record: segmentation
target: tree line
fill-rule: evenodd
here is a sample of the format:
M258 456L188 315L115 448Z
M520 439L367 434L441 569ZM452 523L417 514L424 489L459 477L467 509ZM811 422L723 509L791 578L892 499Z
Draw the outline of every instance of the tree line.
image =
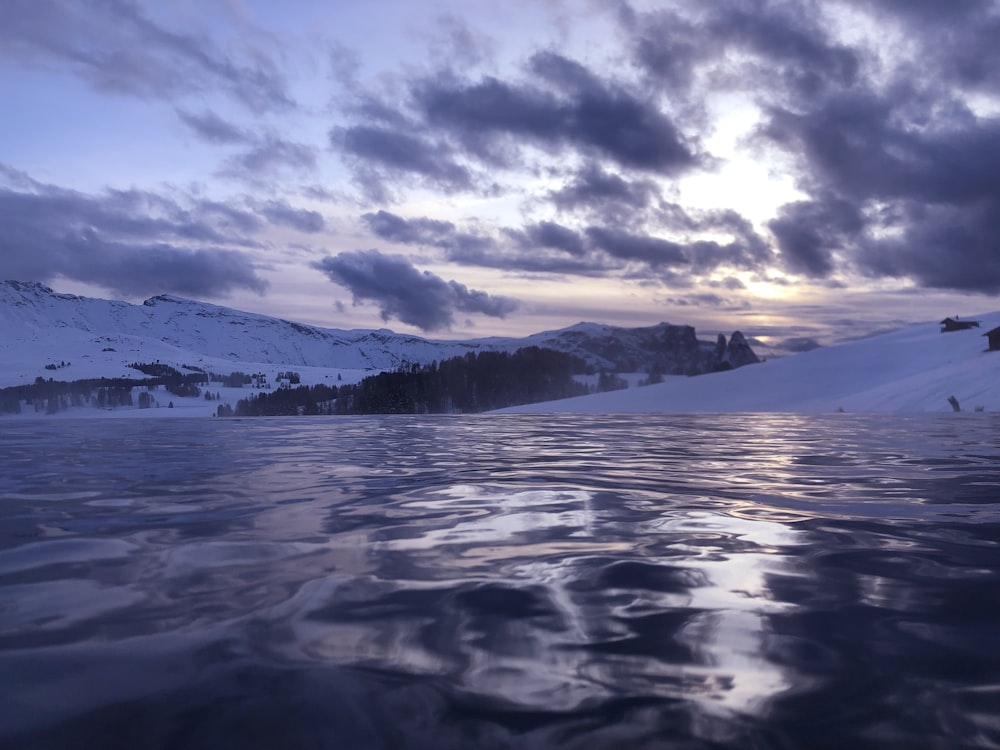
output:
M120 406L133 406L132 388L144 388L138 397L139 408L149 408L158 402L148 393L162 386L168 393L181 397L198 397L202 395L202 386L212 382L233 383L240 387L251 378L239 372L226 376L218 376L185 364L184 369L192 371L185 373L159 361L150 363L132 362L128 367L149 376L143 379L133 378L92 378L69 381L46 379L40 376L31 384L0 388L0 413L17 414L22 412L22 403L38 412L54 413L71 407L92 406L99 408L114 408Z
M275 416L305 414L353 415L364 414L385 414L476 413L511 406L587 394L587 387L575 381L572 375L582 369L582 363L571 355L537 347L528 347L512 352L471 352L463 356L423 365L415 365L366 377L358 383L335 386L319 385L280 389L269 393L263 392L238 402L233 412L236 416ZM220 406L218 414L228 416L228 408Z
M475 413L511 406L587 394L587 386L574 380L574 374L587 371L585 363L569 354L537 347L527 347L511 353L484 351L422 365L415 364L392 371L376 373L355 384L293 386L301 381L297 372L280 373L277 378L283 385L274 391L263 390L231 406L221 403L215 412L220 416L250 416ZM228 387L242 387L252 381L261 383L263 374L250 375L238 371L225 376L184 365L185 373L160 362L145 363L135 362L128 366L143 373L147 378L94 378L66 382L38 377L33 384L0 389L0 413L20 413L23 402L37 411L52 413L73 406L95 406L101 408L133 405L132 389L141 388L137 403L141 409L160 404L149 394L159 387L176 396L197 397L212 382ZM621 386L614 377L603 374L598 386L602 390Z

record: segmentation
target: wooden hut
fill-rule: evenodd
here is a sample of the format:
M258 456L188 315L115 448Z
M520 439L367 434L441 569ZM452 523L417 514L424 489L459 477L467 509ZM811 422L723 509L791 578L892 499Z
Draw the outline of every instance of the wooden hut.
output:
M980 325L978 321L962 320L955 318L948 317L940 322L941 327L941 332L948 332L978 328Z
M987 337L989 342L988 351L1000 351L1000 326L982 334Z

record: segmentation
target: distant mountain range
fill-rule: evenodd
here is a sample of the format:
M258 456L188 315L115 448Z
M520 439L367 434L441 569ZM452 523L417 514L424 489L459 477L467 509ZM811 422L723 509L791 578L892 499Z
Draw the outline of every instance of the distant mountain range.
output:
M0 282L0 389L32 383L38 379L72 382L92 378L143 378L129 363L158 361L187 373L257 373L253 387L231 387L212 382L208 389L215 400L169 396L157 390L156 400L162 407L172 397L175 409L71 408L59 416L125 416L155 413L159 416L206 416L248 397L293 369L308 387L350 385L377 373L486 351L509 352L534 345L572 354L595 373L587 382L593 391L599 373L663 373L662 383L513 408L522 412L721 412L952 411L952 399L965 411L1000 412L1000 352L990 350L990 335L1000 328L1000 311L962 320L980 327L943 331L940 323L930 322L867 338L742 367L758 360L740 333L713 341L698 341L693 327L663 324L642 328L624 328L588 323L520 338L489 338L465 341L430 340L383 330L339 330L319 328L170 296L157 296L140 305L60 294L37 282ZM709 372L702 377L668 377ZM22 415L37 413L26 407Z
M155 296L141 305L58 293L38 282L0 281L0 371L0 387L28 382L39 376L52 377L51 367L58 366L62 379L135 375L127 369L128 362L161 360L176 366L190 364L222 371L276 365L291 368L323 368L356 380L361 374L438 361L478 351L513 351L530 345L571 353L594 372L651 372L692 375L740 367L760 361L741 333L711 341L698 340L693 326L662 324L639 329L588 323L520 338L495 337L463 341L433 340L384 330L342 330L321 328L168 295Z

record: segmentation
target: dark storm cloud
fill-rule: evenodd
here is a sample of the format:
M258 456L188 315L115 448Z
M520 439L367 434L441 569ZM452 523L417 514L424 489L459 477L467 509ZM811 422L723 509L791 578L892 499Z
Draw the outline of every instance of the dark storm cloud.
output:
M666 10L640 15L625 2L619 7L619 20L629 34L633 56L639 67L649 73L658 84L672 91L686 91L692 84L697 64L712 56L711 48L705 42L703 32L697 25L674 11Z
M700 71L707 68L717 71L716 82L733 88L765 87L764 95L780 89L801 97L809 97L820 92L830 85L850 85L858 76L860 64L857 51L832 41L821 17L821 8L810 1L725 0L688 7L685 14L668 8L639 14L626 5L619 16L629 36L633 59L654 83L674 92L689 93Z
M189 112L179 107L176 111L178 116L197 136L210 143L224 144L243 143L251 141L253 137L244 130L220 117L213 112L206 110L199 114Z
M355 96L350 125L332 134L370 197L382 198L408 179L421 186L484 193L482 174L562 178L563 184L525 199L524 227L483 226L372 214L371 231L385 240L441 249L450 261L528 273L622 274L680 285L703 284L718 269L738 269L764 275L774 267L827 284L842 283L847 273L913 281L920 286L987 292L1000 290L1000 245L996 239L1000 208L1000 120L969 104L970 90L987 102L1000 99L1000 5L982 0L865 2L861 0L721 0L711 3L673 3L648 12L618 4L627 57L613 70L587 59L586 64L551 50L530 55L519 73L480 75L444 59L429 73L401 75L399 89L380 99L376 93ZM732 93L760 108L762 120L751 141L740 144L780 167L792 167L803 197L781 208L766 224L766 235L733 211L696 212L666 199L677 194L668 180L714 164L695 136L712 125L713 95ZM869 33L907 43L869 48Z
M537 80L550 82L548 89L526 82L510 83L490 76L471 83L447 75L426 79L414 85L411 91L415 107L430 125L446 129L482 159L497 138L526 140L547 149L568 149L607 158L629 168L674 175L697 164L697 156L670 119L655 102L622 86L602 80L578 63L553 53L539 53L531 60L531 71Z
M769 222L769 227L776 239L784 266L789 271L812 277L826 278L834 269L834 252L849 245L864 226L863 220L855 206L845 200L829 199L825 202L803 201L785 205L781 209L778 217Z
M774 261L773 249L757 232L751 222L733 210L721 210L703 211L690 214L677 205L668 205L663 213L665 223L678 230L686 231L692 235L704 234L727 235L732 238L727 243L715 240L693 239L689 241L688 254L692 263L692 271L705 272L721 267L736 268L746 270L763 271Z
M186 197L178 199L142 190L108 190L98 194L87 194L37 182L25 174L0 165L0 262L0 278L47 281L57 276L94 283L127 295L170 293L198 296L220 296L239 288L264 293L267 283L258 275L252 255L266 248L256 237L270 224L287 225L304 232L316 232L322 227L322 218L310 211L301 211L281 201L231 203Z
M331 144L353 159L357 168L355 177L365 194L375 201L385 201L393 192L389 185L393 175L402 174L421 179L425 182L448 192L472 189L472 176L468 169L457 162L449 148L426 138L389 127L360 125L346 128L337 128L330 132Z
M839 249L845 262L872 276L910 278L922 286L994 293L1000 289L1000 250L995 227L1000 214L1000 175L994 165L1000 161L1000 121L973 116L945 92L935 97L901 84L888 96L869 91L834 96L804 113L775 109L764 132L774 142L803 156L801 184L813 194L813 200L786 206L770 225L789 268L818 277L828 276L836 267L832 250ZM936 108L949 116L934 119L928 114Z
M731 234L734 238L727 242L689 237L673 240L653 235L592 225L585 232L591 247L598 249L617 259L630 262L638 261L644 263L659 277L663 266L670 267L675 272L682 271L692 276L709 273L719 268L733 268L761 271L773 260L770 248L756 233L747 221L734 212L708 212L704 217L690 217L685 214L686 222L678 228L695 233L713 231ZM672 277L676 283L680 283L679 277Z
M769 2L765 0L732 0L715 8L706 26L710 40L729 49L735 48L750 51L773 64L777 63L784 82L798 95L807 97L822 90L829 84L849 85L857 78L860 63L855 51L831 41L819 17L821 8L810 2Z
M256 273L250 260L241 252L217 248L192 249L166 245L137 246L133 244L102 241L95 233L85 231L81 236L65 239L65 249L72 254L72 261L60 272L63 276L97 284L128 295L145 295L153 293L174 293L199 297L224 295L240 287L262 294L268 286Z
M383 202L397 195L400 177L414 184L452 192L465 191L488 195L502 189L497 173L515 175L544 166L545 159L585 157L591 162L607 161L622 169L650 175L677 176L698 166L702 160L696 140L682 133L658 98L625 81L603 76L573 60L549 51L531 56L519 77L470 76L452 60L440 65L434 75L411 76L403 82L407 96L399 104L397 95L384 97L346 85L344 111L354 122L330 130L331 146L343 155L367 198ZM648 182L634 181L633 193L650 189Z
M504 317L516 308L517 302L509 298L490 295L483 291L471 289L456 281L448 281L428 271L421 272L402 256L385 254L375 250L346 252L326 257L314 265L332 281L350 290L355 302L370 301L376 304L384 321L394 318L427 331L447 330L453 324L455 312L478 313L494 317Z
M997 230L1000 225L1000 196L970 205L956 206L914 205L910 207L905 228L899 237L868 242L857 251L855 261L862 270L876 277L910 278L922 286L992 294L1000 294L1000 235Z
M777 143L803 152L810 168L807 178L853 199L917 199L934 203L961 204L1000 194L1000 172L993 167L1000 154L1000 120L980 120L960 106L944 113L948 118L932 122L927 111L931 104L924 94L903 89L895 92L899 98L879 97L869 92L834 96L805 115L775 109L764 132Z
M528 225L520 230L508 230L508 235L514 239L522 248L538 247L559 250L573 256L583 256L586 252L586 245L584 239L578 232L555 222L543 221Z
M396 243L443 249L450 262L527 273L575 274L590 276L622 270L628 263L632 274L642 273L636 264L647 267L653 277L663 278L663 266L699 272L708 272L720 267L761 269L771 260L771 250L743 218L731 211L709 212L695 219L680 211L685 221L678 223L681 230L726 232L735 236L729 243L694 239L676 241L641 233L631 233L603 225L594 225L582 231L551 221L529 223L520 228L503 228L497 235L460 231L454 223L422 217L407 219L383 210L363 215L362 219L377 237Z
M406 244L446 247L451 245L457 232L455 225L451 222L426 218L407 219L383 210L377 212L363 214L362 219L377 236L388 241Z
M523 273L570 274L592 276L614 268L614 264L587 252L585 237L573 230L553 222L540 222L528 225L521 229L502 229L498 235L461 231L453 223L422 217L408 219L383 210L363 215L362 219L376 236L395 243L437 248L444 250L446 259L459 264Z
M980 87L995 91L996 81L1000 73L1000 46L996 43L1000 35L1000 7L992 0L951 0L947 3L933 0L883 0L878 3L871 3L866 0L849 0L849 4L873 13L879 23L901 24L910 39L919 40L923 70L933 70L941 77L967 86Z
M686 266L689 262L681 244L656 237L631 233L620 230L601 227L591 227L586 230L587 237L591 243L611 256L626 261L640 261L654 268L662 265L673 266Z
M1000 5L972 0L944 3L928 0L889 0L877 4L856 0L821 5L807 0L730 1L642 13L625 6L620 14L634 61L648 80L675 97L700 96L704 86L750 92L765 114L757 143L783 150L793 162L804 198L783 207L767 225L785 271L826 280L846 271L911 281L925 287L994 293L1000 290L1000 244L996 233L1000 204L1000 118L971 108L968 92L994 100L1000 96ZM698 259L711 265L716 257L756 271L771 261L756 235L733 225L730 243L684 247L694 273L700 270ZM564 211L590 203L616 206L615 187L621 194L634 175L620 174L621 182L595 179L601 174L593 171L551 195ZM906 38L906 46L874 50L846 44L837 34L844 19L860 20L887 37ZM664 218L661 203L660 222L676 229L686 222ZM575 72L566 67L559 75L567 86ZM630 225L633 234L650 224Z
M453 259L468 255L480 255L495 251L498 245L493 237L461 231L451 222L421 217L413 219L406 219L381 209L380 212L363 214L362 219L376 236L391 242L440 248L448 251L449 257Z
M606 170L591 162L578 172L562 187L549 193L548 198L561 212L582 212L606 223L626 222L641 217L647 209L662 204L661 189L654 180L640 177L627 179L618 174Z
M222 90L256 112L293 106L284 77L270 52L245 41L239 45L227 44L225 48L207 34L171 29L151 17L139 3L123 0L90 0L83 2L61 2L57 0L5 0L0 28L0 55L29 66L68 71L99 90L154 99L169 99L188 94L216 90Z

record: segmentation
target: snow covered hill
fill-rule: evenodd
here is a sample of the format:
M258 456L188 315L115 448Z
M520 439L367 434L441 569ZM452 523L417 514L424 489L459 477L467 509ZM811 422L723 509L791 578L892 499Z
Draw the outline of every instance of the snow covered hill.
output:
M169 296L156 297L140 305L59 294L37 283L0 282L0 387L30 383L38 377L71 380L99 377L137 377L128 362L160 360L177 368L187 364L225 375L234 370L264 373L272 383L282 369L300 371L303 384L354 382L373 372L485 350L509 351L534 344L579 355L598 369L644 372L655 363L667 374L663 383L505 410L512 412L712 412L949 411L948 397L954 396L965 410L1000 411L1000 352L988 352L984 333L1000 325L1000 312L979 316L980 328L942 333L937 323L922 324L874 337L740 368L756 359L741 335L715 342L698 341L692 327L666 325L629 329L586 323L521 339L492 338L469 341L437 341L380 330L345 331L319 328ZM172 415L214 413L216 403L179 402ZM690 378L669 373L702 372L725 362L739 368ZM232 403L248 394L242 389L223 390L222 401Z
M73 361L95 353L92 343L102 343L101 350L110 349L131 354L124 360L149 359L152 352L162 353L167 360L182 355L188 360L206 357L231 363L257 363L363 371L391 369L409 362L461 355L469 348L459 342L432 342L387 331L323 329L167 295L152 298L140 305L56 293L39 283L7 281L0 284L0 321L4 352L37 359L39 355Z
M667 377L661 384L507 409L512 413L552 412L599 413L638 412L783 412L884 411L951 411L948 398L953 395L964 410L1000 411L1000 352L987 351L988 341L983 334L1000 325L1000 311L976 317L982 327L942 334L939 324L928 323L861 340L770 361L755 366L693 378Z
M224 373L238 369L255 372L278 368L316 369L353 382L366 374L488 350L512 351L530 345L556 349L580 357L596 370L646 372L654 368L664 373L703 373L721 366L738 367L758 360L738 331L729 341L699 342L692 327L665 324L644 328L620 328L589 323L521 338L490 338L466 341L430 340L385 330L341 330L320 328L167 295L153 297L141 305L62 294L36 282L0 281L0 387L32 382L37 376L52 377L45 365L60 364L59 379L134 376L127 363L158 360L176 367L187 364Z

